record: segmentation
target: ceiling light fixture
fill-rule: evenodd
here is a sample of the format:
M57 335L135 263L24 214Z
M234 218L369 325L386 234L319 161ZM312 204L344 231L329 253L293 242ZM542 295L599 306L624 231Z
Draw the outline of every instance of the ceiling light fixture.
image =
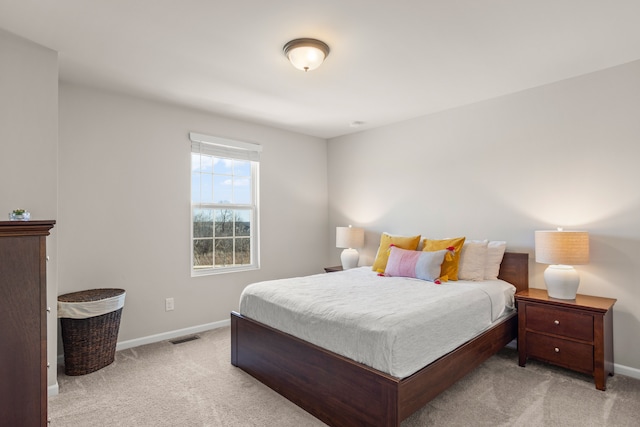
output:
M293 39L284 45L283 50L285 54L295 68L302 70L306 72L314 69L320 66L329 54L330 50L329 46L325 43L319 40L308 38Z

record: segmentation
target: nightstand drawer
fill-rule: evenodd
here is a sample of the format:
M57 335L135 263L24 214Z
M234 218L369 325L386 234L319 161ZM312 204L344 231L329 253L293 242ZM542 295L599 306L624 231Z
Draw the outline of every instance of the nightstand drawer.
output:
M526 343L529 355L534 358L545 361L574 370L583 372L589 374L593 374L594 361L593 346L530 332L526 337Z
M594 329L593 322L593 316L586 314L559 309L552 307L533 304L526 304L526 329L547 333L589 342L593 342L593 333Z

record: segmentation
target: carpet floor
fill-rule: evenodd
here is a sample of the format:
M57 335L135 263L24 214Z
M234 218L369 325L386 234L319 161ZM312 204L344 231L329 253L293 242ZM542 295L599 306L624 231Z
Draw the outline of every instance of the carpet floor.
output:
M52 427L149 426L207 426L242 427L247 426L312 427L326 425L231 364L230 363L230 329L226 327L199 334L200 339L177 344L166 341L119 351L113 364L98 371L84 376L66 376L61 366L58 373L59 395L49 398L49 413ZM523 368L518 366L516 350L505 348L402 423L402 427L443 426L640 426L640 380L618 375L608 378L606 392L596 390L590 377L531 361Z

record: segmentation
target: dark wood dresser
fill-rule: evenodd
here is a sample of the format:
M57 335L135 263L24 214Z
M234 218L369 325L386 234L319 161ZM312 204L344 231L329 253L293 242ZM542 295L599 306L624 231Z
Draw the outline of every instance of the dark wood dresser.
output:
M56 221L0 221L0 425L20 427L47 426L47 345L46 266L46 237Z
M613 307L615 299L597 297L578 294L575 300L562 300L549 297L546 290L530 288L515 295L518 309L518 338L519 366L525 366L527 358L533 358L593 376L597 390L605 390L607 375L613 375Z

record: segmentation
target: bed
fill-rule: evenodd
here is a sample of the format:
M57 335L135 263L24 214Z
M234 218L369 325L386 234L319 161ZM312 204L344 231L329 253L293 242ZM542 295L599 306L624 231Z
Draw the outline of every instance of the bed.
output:
M402 421L514 339L517 334L517 317L515 311L502 317L488 329L407 377L399 378L321 347L235 312L231 312L231 362L319 419L332 426L399 426ZM514 285L517 291L528 289L528 254L508 253L504 254L500 269L499 278Z

